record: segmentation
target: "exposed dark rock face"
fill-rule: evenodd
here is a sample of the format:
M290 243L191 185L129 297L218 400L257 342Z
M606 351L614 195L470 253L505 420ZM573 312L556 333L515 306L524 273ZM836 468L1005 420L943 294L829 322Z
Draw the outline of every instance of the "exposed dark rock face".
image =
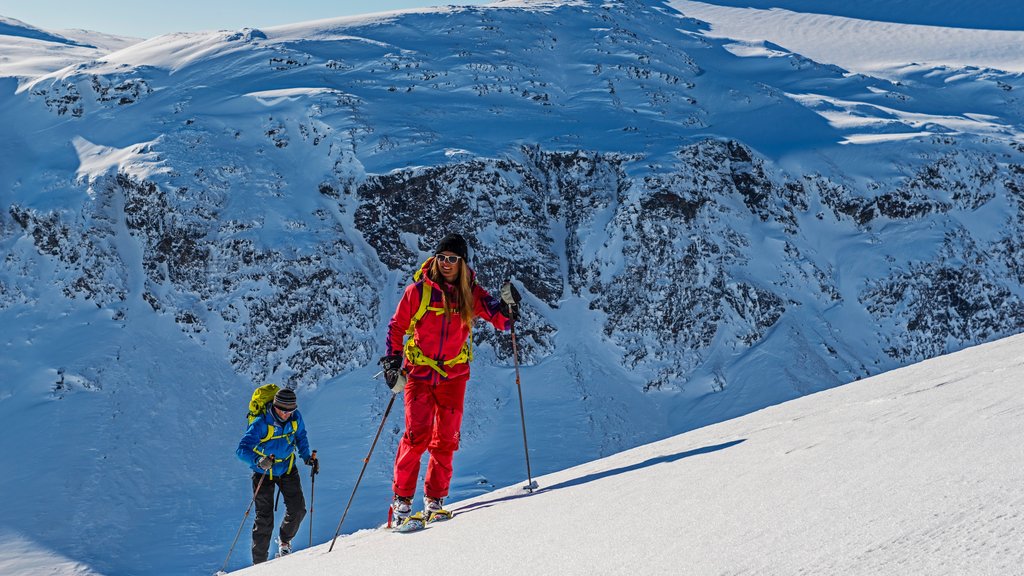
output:
M1004 335L1014 333L1024 327L1024 303L1018 294L1019 286L1015 279L992 273L1000 267L992 258L979 251L975 243L961 231L949 233L935 260L911 263L908 270L870 283L861 298L870 313L881 320L893 323L896 330L886 335L887 346L885 352L892 358L903 363L944 354L952 343L983 342Z
M373 336L391 312L381 309L381 291L399 289L380 285L374 269L399 271L405 283L443 232L459 231L468 238L479 283L493 291L512 277L542 306L557 309L565 297L585 298L604 319L603 336L621 349L624 367L650 374L645 390L681 387L720 348L738 353L763 343L780 319L803 309L856 304L875 319L886 362L903 364L1018 331L1024 324L1021 296L1022 169L976 153L945 153L908 178L878 184L876 197L858 196L845 184L812 173L794 178L771 167L751 149L735 141L705 140L679 150L675 166L637 177L626 174L629 157L591 152L551 152L527 146L515 158L483 159L368 176L359 186L342 180L320 184L320 196L339 213L351 213L355 230L342 229L321 209L294 227L315 240L305 247L263 246L256 239L263 223L218 219L229 196L206 189L183 186L174 191L120 174L92 186L94 193L80 221L65 221L65 215L9 206L8 234L25 234L37 249L67 269L65 293L113 307L128 297L129 271L115 240L120 223L140 249L145 299L155 311L171 313L187 335L206 341L214 318L237 369L257 381L275 379L308 386L374 360L380 348ZM890 273L869 279L853 293L836 281L845 264L810 249L802 222L827 216L809 214L812 205L830 208L831 216L870 240L877 220L914 223L928 218L949 230L937 253L888 257ZM520 327L521 358L529 364L557 352L553 337L558 328L538 309L527 309ZM981 245L949 215L971 213L1000 198L1010 209L1003 236ZM478 344L491 343L501 362L510 362L508 336L485 328L474 333ZM379 261L358 265L351 238L370 245ZM831 338L821 344L825 363L839 356L845 343ZM13 295L18 287L4 285L4 294ZM727 384L717 372L718 389Z

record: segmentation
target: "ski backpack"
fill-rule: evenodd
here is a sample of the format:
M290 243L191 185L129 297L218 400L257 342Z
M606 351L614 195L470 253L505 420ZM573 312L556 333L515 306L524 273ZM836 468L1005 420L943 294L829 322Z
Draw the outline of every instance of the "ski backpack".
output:
M266 384L255 389L250 400L247 418L248 424L250 424L264 413L268 404L272 402L276 394L280 389L277 385L272 383Z

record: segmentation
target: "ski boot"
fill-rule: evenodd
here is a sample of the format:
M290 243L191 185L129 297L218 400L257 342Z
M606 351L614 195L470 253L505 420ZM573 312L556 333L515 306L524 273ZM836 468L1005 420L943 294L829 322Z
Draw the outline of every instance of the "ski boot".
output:
M412 497L404 497L396 495L389 510L389 515L387 528L394 532L403 533L418 531L425 527L425 517L422 512L412 513Z
M433 498L424 496L424 515L427 523L449 520L453 514L449 511L443 508L443 498Z

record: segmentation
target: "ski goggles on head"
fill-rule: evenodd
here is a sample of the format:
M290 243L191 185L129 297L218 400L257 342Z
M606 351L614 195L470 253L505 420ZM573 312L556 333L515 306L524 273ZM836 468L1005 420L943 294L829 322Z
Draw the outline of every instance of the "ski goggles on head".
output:
M454 264L458 263L461 257L456 255L450 255L438 254L434 257L441 263L446 264Z

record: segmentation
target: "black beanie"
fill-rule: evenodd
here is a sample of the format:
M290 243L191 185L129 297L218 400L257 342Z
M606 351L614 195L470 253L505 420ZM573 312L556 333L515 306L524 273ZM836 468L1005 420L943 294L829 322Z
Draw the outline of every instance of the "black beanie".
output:
M445 251L449 251L459 256L464 260L468 260L468 246L466 240L460 235L456 233L450 233L441 239L434 252L438 254Z
M294 411L297 407L297 398L295 392L285 387L277 392L274 398L274 406L284 411Z

